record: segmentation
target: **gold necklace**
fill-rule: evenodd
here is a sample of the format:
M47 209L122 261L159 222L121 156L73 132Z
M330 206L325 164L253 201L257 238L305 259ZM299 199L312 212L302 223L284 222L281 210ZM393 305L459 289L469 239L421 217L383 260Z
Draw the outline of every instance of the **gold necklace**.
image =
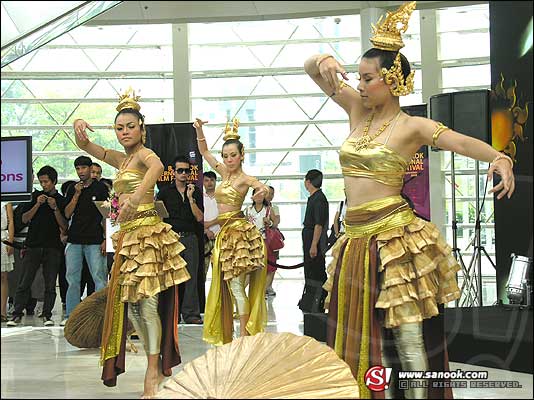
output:
M364 128L362 136L357 139L354 144L355 150L358 151L368 147L371 142L383 133L383 132L391 123L401 112L401 109L397 114L388 121L385 122L377 131L373 136L369 136L369 129L372 121L374 117L374 113L370 115L368 119Z
M233 186L233 182L239 178L243 173L242 171L237 175L233 176L229 175L227 180L221 182L221 185L226 188L227 187Z
M122 164L120 170L121 168L121 170L126 168L132 160L136 153L142 149L140 148L131 153L128 158L125 159Z
M120 169L122 170L126 168L129 164L133 158L133 157L135 153L132 153L129 157L124 160L122 164Z

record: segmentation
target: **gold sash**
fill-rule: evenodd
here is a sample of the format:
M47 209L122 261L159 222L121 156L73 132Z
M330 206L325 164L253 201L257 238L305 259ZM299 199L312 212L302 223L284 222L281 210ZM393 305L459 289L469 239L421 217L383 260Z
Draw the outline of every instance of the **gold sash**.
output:
M353 344L346 342L354 337L360 339L358 363L357 367L349 364L358 381L361 398L370 398L371 394L364 382L364 376L369 367L370 312L374 306L370 304L369 259L370 251L369 244L372 237L380 233L391 229L409 224L416 217L401 196L391 196L362 204L361 206L347 208L345 223L346 231L345 236L349 239L343 255L339 274L337 296L337 323L334 349L340 358L346 360L346 350ZM352 282L353 276L359 276L363 271L363 285L352 285L346 287L347 278ZM350 304L357 304L357 309L349 309ZM355 289L361 294L352 294ZM357 258L349 257L357 253ZM340 238L339 243L347 241ZM355 334L350 332L356 328Z

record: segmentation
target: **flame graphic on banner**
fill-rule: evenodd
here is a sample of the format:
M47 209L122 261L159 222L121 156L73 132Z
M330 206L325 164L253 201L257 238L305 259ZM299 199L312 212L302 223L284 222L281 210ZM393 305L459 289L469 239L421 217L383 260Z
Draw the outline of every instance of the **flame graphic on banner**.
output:
M516 140L518 137L522 143L526 139L523 134L524 130L523 128L528 118L528 103L522 109L517 103L516 91L517 83L515 80L511 86L505 89L504 82L505 78L501 72L501 80L491 92L492 112L491 116L492 130L492 144L494 148L507 154L515 161L516 151Z

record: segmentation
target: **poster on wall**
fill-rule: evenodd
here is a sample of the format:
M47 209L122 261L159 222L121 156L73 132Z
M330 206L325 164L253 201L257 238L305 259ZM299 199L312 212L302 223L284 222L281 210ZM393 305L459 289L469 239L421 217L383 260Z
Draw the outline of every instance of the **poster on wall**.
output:
M416 213L425 220L430 221L430 205L429 170L428 146L424 145L418 150L410 161L404 177L404 184L402 192L413 203L413 207Z
M195 130L190 122L184 123L175 123L147 124L147 139L146 146L154 151L160 158L164 166L164 171L157 183L158 189L174 182L174 171L173 160L179 155L185 156L189 159L191 166L191 173L188 181L195 184L202 193L203 184L202 157L198 149Z
M430 221L430 191L429 168L429 161L428 146L422 146L411 159L404 178L404 185L402 191L403 196L411 203L416 214L425 220ZM415 105L405 106L401 107L404 112L411 116L427 117L427 104L419 104Z

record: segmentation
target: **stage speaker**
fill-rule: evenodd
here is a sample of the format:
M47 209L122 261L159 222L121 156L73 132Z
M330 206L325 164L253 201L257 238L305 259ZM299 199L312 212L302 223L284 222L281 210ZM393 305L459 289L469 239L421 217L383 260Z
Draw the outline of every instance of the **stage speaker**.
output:
M430 97L430 118L441 123L458 132L485 142L491 145L491 125L490 121L489 90L484 89L441 94Z
M463 134L483 141L488 144L491 144L491 130L490 115L489 98L490 90L476 90L457 92L453 93L452 99L453 121L453 129Z
M445 93L436 95L430 97L430 118L435 121L440 122L446 126L454 129L452 125L453 124L452 115L452 93Z
M401 107L402 111L411 116L415 116L422 117L426 118L428 116L427 109L427 104L420 104L416 105L412 105L406 106Z

